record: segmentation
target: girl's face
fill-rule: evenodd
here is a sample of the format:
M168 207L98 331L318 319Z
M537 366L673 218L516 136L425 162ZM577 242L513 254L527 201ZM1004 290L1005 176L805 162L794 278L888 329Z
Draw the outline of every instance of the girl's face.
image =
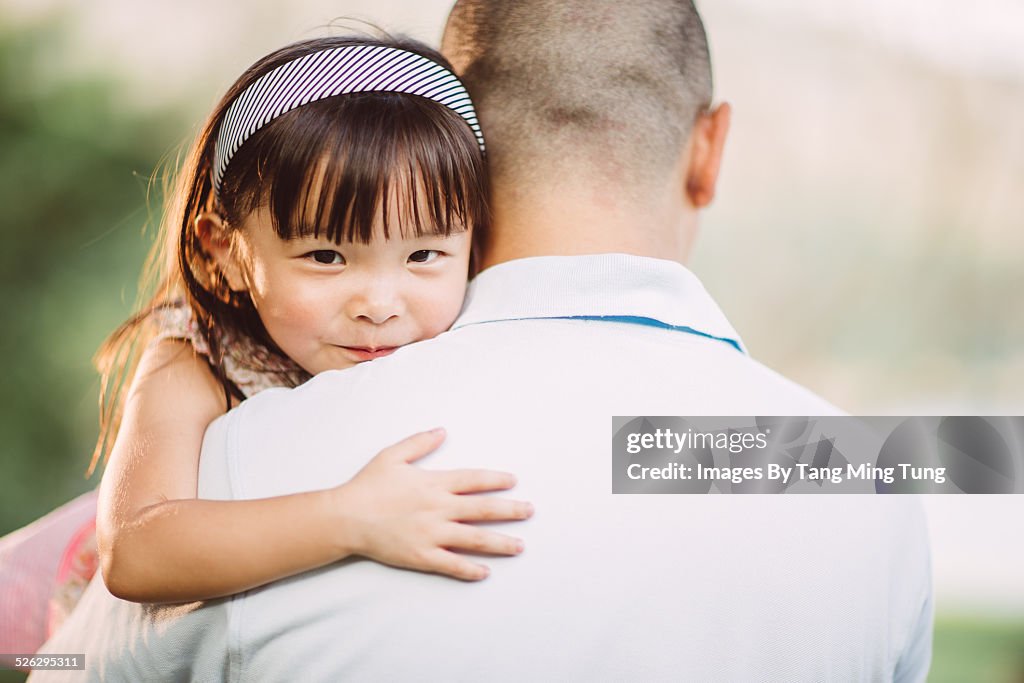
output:
M399 347L435 336L449 328L461 310L466 288L472 237L470 229L448 236L400 237L393 228L387 241L379 224L369 245L307 237L284 241L275 233L269 212L262 207L244 222L233 254L238 276L248 290L269 335L282 351L311 374L347 367L390 354Z

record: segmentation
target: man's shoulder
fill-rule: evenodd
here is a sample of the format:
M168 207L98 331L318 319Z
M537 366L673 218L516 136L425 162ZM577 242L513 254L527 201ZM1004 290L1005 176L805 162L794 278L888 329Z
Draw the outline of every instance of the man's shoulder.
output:
M764 393L764 400L785 400L785 407L781 403L779 408L788 407L795 414L819 416L841 416L849 414L833 404L807 387L785 376L761 362L749 356L745 356L744 363L746 372L753 378L757 378L749 384Z
M246 423L257 424L291 414L317 412L322 405L345 406L361 411L372 404L374 412L389 408L402 412L404 406L414 407L431 395L440 400L475 397L520 403L527 397L544 401L536 392L557 385L560 394L577 392L590 398L644 396L683 404L673 412L699 414L843 415L847 413L815 393L727 343L698 336L638 325L570 320L521 320L479 325L458 329L399 350L391 356L344 370L323 372L296 390L277 389L261 392L221 419L238 423L244 413ZM463 404L462 409L472 411L482 407Z

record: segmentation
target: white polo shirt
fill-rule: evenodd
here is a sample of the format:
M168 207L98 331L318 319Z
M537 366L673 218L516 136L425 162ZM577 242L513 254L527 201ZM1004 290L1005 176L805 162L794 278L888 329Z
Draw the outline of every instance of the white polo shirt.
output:
M911 496L612 495L612 415L833 415L837 409L750 358L732 327L693 274L678 263L623 255L526 258L489 268L473 281L465 310L451 331L356 368L321 374L297 390L267 390L215 422L207 432L201 463L200 496L208 498L255 498L319 488L346 481L377 451L416 431L445 425L449 440L422 464L435 469L482 467L513 471L520 480L513 496L534 502L534 519L504 526L527 543L520 557L489 559L491 577L472 584L353 559L204 606L142 607L113 599L97 581L47 652L86 652L89 677L108 680L363 681L394 680L724 680L846 681L925 680L931 649L931 590L926 529L920 503Z

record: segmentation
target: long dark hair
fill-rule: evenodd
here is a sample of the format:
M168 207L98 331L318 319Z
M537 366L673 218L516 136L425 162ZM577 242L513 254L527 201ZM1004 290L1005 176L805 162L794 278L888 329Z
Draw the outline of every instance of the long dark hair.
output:
M205 251L196 229L196 218L205 211L218 212L230 230L238 230L245 218L262 205L269 209L276 233L283 238L304 234L322 235L334 241L370 242L379 215L387 238L396 227L401 235L448 234L473 226L475 241L482 239L489 225L486 165L473 133L458 114L437 103L411 94L373 92L338 96L307 104L280 116L256 132L233 156L217 194L213 189L212 165L218 130L230 104L251 84L270 70L311 53L344 46L369 45L393 47L421 55L451 69L449 63L437 51L408 38L327 37L298 42L271 53L250 67L230 88L207 119L169 187L160 232L144 268L138 311L107 338L94 359L101 376L100 432L87 475L109 454L121 421L124 398L146 344L153 334L153 312L186 300L210 351L208 363L224 389L226 409L241 393L224 371L222 340L225 335L252 340L273 357L286 358L267 333L247 292L232 291L215 260ZM393 198L398 215L388 215Z

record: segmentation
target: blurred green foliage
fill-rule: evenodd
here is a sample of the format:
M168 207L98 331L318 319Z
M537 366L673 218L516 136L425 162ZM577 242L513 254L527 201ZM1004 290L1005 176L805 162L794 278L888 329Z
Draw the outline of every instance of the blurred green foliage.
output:
M0 231L0 303L4 330L0 345L5 371L0 387L0 431L4 450L0 461L0 534L12 530L38 517L98 482L83 478L96 437L98 377L89 360L107 334L129 314L135 297L135 285L150 241L141 231L148 221L147 192L150 177L162 157L171 150L185 127L175 115L142 114L119 102L117 83L109 76L60 76L75 71L60 60L73 59L62 52L64 24L52 20L36 25L0 29ZM155 211L159 209L157 197L150 199Z
M1024 679L1024 621L1008 622L948 615L937 618L933 643L933 660L929 683L960 683L966 681L981 683L1021 683Z

